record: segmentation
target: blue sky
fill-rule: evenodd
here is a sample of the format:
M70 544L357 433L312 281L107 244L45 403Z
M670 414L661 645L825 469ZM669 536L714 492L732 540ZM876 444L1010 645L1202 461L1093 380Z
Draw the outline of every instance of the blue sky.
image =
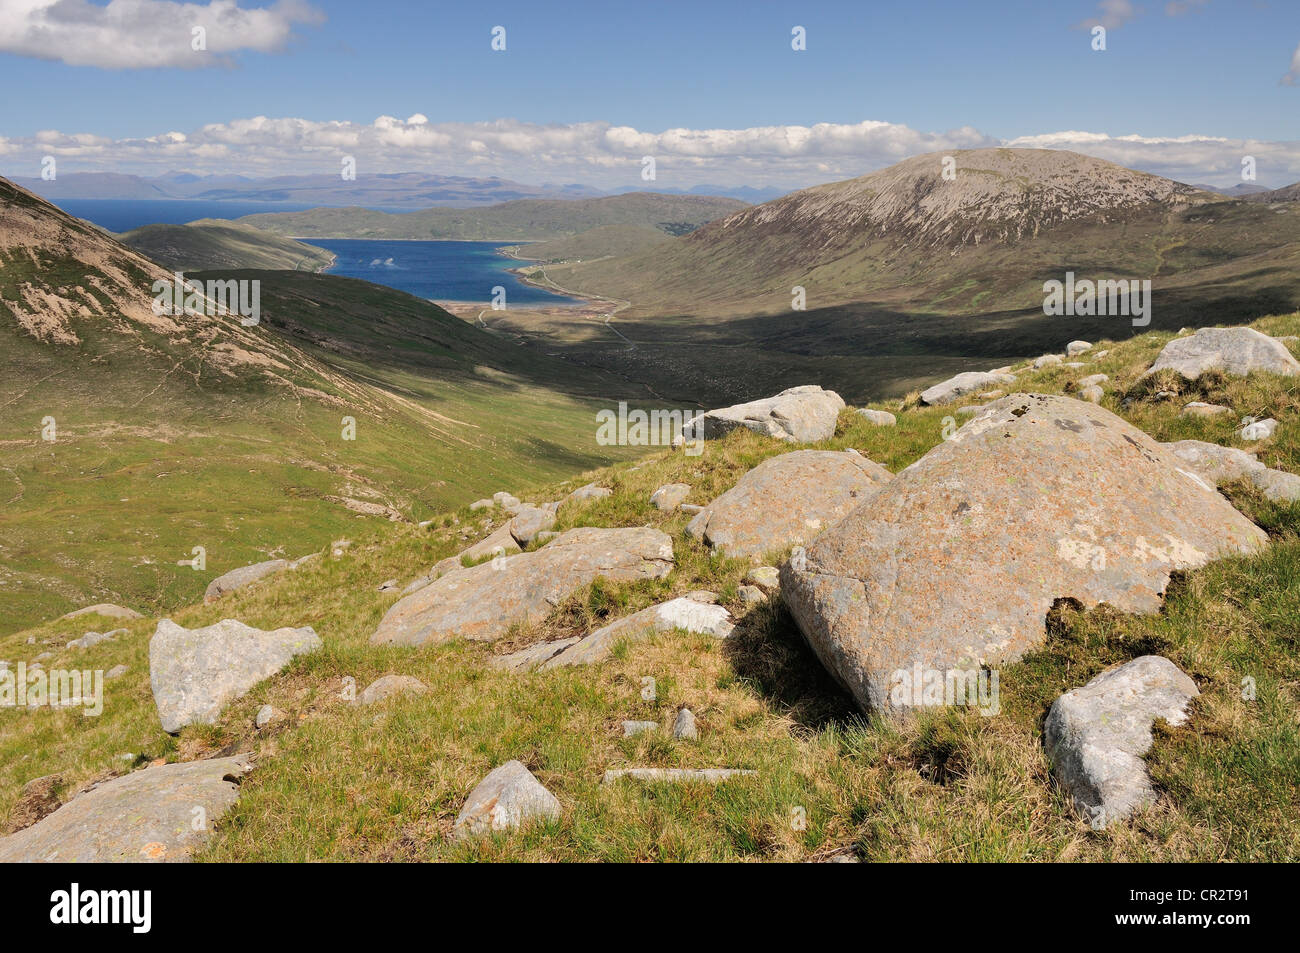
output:
M1288 182L1300 177L1296 148L1300 87L1284 81L1300 53L1300 4L1291 0L972 2L949 1L793 3L535 3L297 2L272 6L265 22L233 26L221 51L214 26L210 53L187 50L193 8L158 0L66 1L57 18L79 31L52 47L25 30L14 0L0 0L0 54L0 84L10 92L0 115L1 166L51 148L74 164L147 172L173 158L178 167L264 174L286 155L291 166L330 165L319 124L340 122L368 128L381 116L422 118L426 132L448 124L448 136L473 138L472 124L505 119L517 124L514 154L498 140L481 140L495 164L456 147L440 153L426 138L411 147L341 145L365 153L370 165L474 173L490 170L530 181L617 178L635 170L594 160L527 160L522 144L539 126L603 124L655 135L671 129L722 130L888 122L891 141L862 142L860 164L880 166L900 151L980 144L972 134L1001 142L1068 132L1159 140L1205 137L1223 152L1144 141L1141 162L1205 166L1206 177L1229 175L1245 139L1268 143L1272 171ZM690 160L692 177L733 182L844 172L847 163L819 146L797 157L744 161L745 135ZM258 116L306 122L295 131L256 132L249 155L230 132L216 151L189 140L206 124L235 124ZM162 156L101 142L153 137L176 131L188 139ZM1109 25L1105 52L1093 51L1086 23L1096 17ZM29 142L41 130L96 136L94 149L55 137ZM1098 155L1132 162L1134 148L1104 143ZM792 51L790 30L795 24L807 28L807 50ZM155 62L218 63L207 68L133 67ZM490 49L490 29L505 26L507 50ZM114 61L113 69L40 57ZM294 137L310 145L306 158L291 155ZM106 8L131 28L114 26L97 7ZM157 47L130 48L150 32ZM652 152L672 150L642 137Z

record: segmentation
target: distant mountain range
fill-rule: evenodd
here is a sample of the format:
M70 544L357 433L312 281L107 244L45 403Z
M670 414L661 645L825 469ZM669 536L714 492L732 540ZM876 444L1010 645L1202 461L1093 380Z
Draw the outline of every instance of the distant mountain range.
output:
M685 195L725 196L748 202L762 202L785 193L783 189L701 185L686 189L659 188L602 190L579 184L544 184L535 186L495 177L479 178L418 173L368 174L344 181L338 174L324 174L257 178L235 175L199 175L174 171L153 178L115 173L65 173L50 181L35 177L12 176L12 182L50 201L81 199L165 200L169 199L258 201L329 206L353 206L411 210L433 207L471 208L521 199L567 199L596 197L643 191Z

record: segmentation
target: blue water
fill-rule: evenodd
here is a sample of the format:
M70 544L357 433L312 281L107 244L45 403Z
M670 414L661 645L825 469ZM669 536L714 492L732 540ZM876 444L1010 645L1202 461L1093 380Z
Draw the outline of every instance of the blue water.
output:
M470 241L402 241L307 238L307 242L335 253L337 260L327 273L362 279L395 288L426 299L461 302L478 302L489 307L495 286L505 287L506 305L576 303L578 299L553 293L525 284L506 270L522 263L497 253L496 248L519 243Z
M149 224L183 224L204 218L234 219L246 215L267 212L301 211L318 206L304 204L233 200L201 200L77 199L61 199L54 203L69 214L92 222L110 231L120 233Z

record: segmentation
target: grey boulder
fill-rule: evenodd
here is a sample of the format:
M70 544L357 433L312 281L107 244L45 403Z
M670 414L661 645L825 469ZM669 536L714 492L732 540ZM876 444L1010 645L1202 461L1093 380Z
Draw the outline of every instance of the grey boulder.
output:
M1015 378L1012 374L989 372L963 372L923 391L920 397L921 402L928 406L936 406L951 403L964 396L1001 385L1014 383Z
M1168 659L1148 654L1110 670L1058 698L1051 707L1044 725L1044 744L1057 781L1068 794L1075 809L1098 830L1154 802L1155 796L1143 758L1153 746L1152 725L1159 718L1176 727L1186 721L1188 703L1199 694L1194 682Z
M427 687L419 679L404 675L385 675L377 679L365 688L357 698L358 705L369 705L401 695L421 695L427 692Z
M719 549L728 556L752 557L809 541L867 499L892 477L888 470L858 454L839 451L800 450L773 456L746 473L737 483L692 518L686 530L689 535Z
M1255 370L1290 376L1300 373L1300 365L1284 344L1247 326L1225 328L1200 328L1192 335L1171 340L1162 350L1147 375L1162 370L1172 370L1189 379L1196 379L1207 370L1216 369L1233 376L1244 376Z
M186 629L165 618L160 621L149 647L151 686L163 729L172 734L193 723L214 723L227 703L243 695L258 683L283 669L294 657L319 649L323 643L310 627L263 631L229 619L198 629Z
M815 653L864 709L900 715L915 704L914 696L894 692L913 668L948 674L1011 661L1044 641L1046 616L1058 598L1074 598L1087 608L1104 602L1126 612L1157 612L1172 571L1200 566L1218 557L1257 551L1266 544L1266 535L1159 443L1104 408L1060 396L1018 394L995 403L885 485L872 497L782 567L781 595Z
M690 485L681 483L674 483L661 486L650 496L650 503L661 511L670 511L675 509L689 497L691 489Z
M528 821L554 821L560 817L561 807L559 802L528 770L520 761L512 760L494 769L472 790L454 823L453 834L460 838L475 836L518 828Z
M211 603L230 592L248 585L260 579L288 568L290 563L284 559L274 559L235 569L223 574L212 580L205 591L204 602Z
M761 434L789 442L810 443L828 439L834 435L838 414L846 406L838 394L815 385L805 385L785 390L775 396L706 412L688 420L683 429L684 436L693 439L716 439L737 428L744 427Z

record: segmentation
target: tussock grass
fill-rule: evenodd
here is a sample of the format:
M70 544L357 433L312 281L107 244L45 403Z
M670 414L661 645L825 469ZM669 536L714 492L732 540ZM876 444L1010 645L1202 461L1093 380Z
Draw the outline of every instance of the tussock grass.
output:
M1253 557L1228 559L1174 578L1161 614L1138 616L1059 603L1040 649L1000 671L1000 713L988 717L966 708L923 713L900 725L861 715L809 651L779 598L746 607L736 592L750 562L717 557L684 533L687 515L655 510L648 497L663 482L688 482L693 503L707 503L760 461L789 448L741 431L708 445L699 458L663 452L587 474L529 497L540 502L592 481L615 490L609 498L562 508L557 527L654 525L673 537L677 564L667 579L626 584L599 581L566 599L547 619L494 646L457 642L414 649L371 646L368 635L398 595L375 590L388 577L404 583L500 525L503 513L456 510L426 528L382 527L347 550L233 593L213 606L189 606L172 617L190 627L234 616L254 626L313 625L326 644L230 706L217 726L188 728L172 739L159 729L148 684L147 647L154 621L133 622L127 634L82 654L97 665L130 664L99 720L68 712L0 712L0 811L10 812L24 781L58 771L71 789L127 768L117 752L178 760L249 749L259 764L201 858L209 860L818 861L847 852L867 860L1050 861L1294 860L1300 856L1300 506L1270 503L1248 485L1225 487L1236 504L1271 534L1272 546ZM1050 776L1041 740L1043 720L1053 699L1112 665L1153 651L1167 656L1195 679L1201 692L1187 726L1160 729L1148 763L1161 796L1157 806L1102 833L1076 818ZM602 665L517 675L487 665L488 657L542 639L582 633L665 598L702 588L713 590L738 620L728 641L677 632L623 644ZM1104 403L1160 440L1200 438L1234 445L1236 420L1178 417L1181 401L1155 401L1139 377L1168 335L1149 335L1116 345L1086 368L1024 372L1016 389L1054 391L1091 372L1110 374ZM513 757L524 762L564 805L559 821L466 843L448 837L465 795L491 768ZM1263 377L1238 380L1210 376L1196 393L1246 414L1266 411L1283 421L1276 437L1256 449L1270 465L1300 469L1297 382ZM853 447L896 472L939 442L949 407L900 411L898 427L876 428L847 410L826 449ZM601 782L606 768L632 766L753 768L759 774L717 786ZM0 659L29 659L42 647L65 659L65 641L96 625L76 619L0 638ZM361 709L341 696L350 678L358 690L383 673L414 674L431 691ZM683 705L697 715L699 741L674 741L669 727ZM284 714L260 733L252 727L256 709L268 702ZM660 730L625 740L623 719L655 720ZM1262 323L1273 334L1300 331L1300 314Z

